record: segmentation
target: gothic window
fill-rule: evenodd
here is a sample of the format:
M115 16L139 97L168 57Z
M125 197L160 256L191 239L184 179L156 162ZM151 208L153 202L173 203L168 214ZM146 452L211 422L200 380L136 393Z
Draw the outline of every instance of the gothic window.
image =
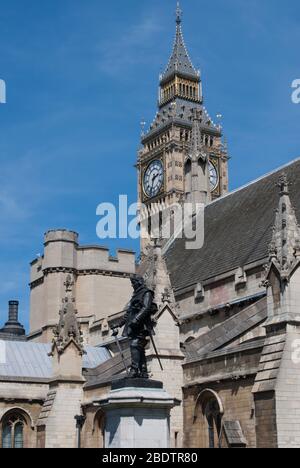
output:
M94 419L92 435L92 439L89 442L91 448L105 448L105 415L101 409L96 413Z
M224 412L224 408L221 399L215 391L210 389L204 389L198 396L196 402L194 414L194 424L198 424L199 436L199 444L200 448L222 448L223 436L223 424L222 420Z
M24 431L25 421L23 417L18 414L12 414L6 418L3 423L2 428L2 448L24 448Z
M213 399L207 403L205 409L205 414L207 422L208 438L208 444L211 449L217 448L221 448L221 442L220 438L221 430L221 417L217 400Z

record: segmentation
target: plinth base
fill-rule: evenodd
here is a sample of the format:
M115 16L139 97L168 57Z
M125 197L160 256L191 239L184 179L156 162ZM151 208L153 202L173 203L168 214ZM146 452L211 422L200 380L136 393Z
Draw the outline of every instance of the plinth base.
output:
M170 444L170 411L174 406L178 404L177 400L170 397L163 387L162 383L145 379L126 379L128 378L113 382L111 391L106 398L99 402L106 415L105 440L105 448L169 448Z

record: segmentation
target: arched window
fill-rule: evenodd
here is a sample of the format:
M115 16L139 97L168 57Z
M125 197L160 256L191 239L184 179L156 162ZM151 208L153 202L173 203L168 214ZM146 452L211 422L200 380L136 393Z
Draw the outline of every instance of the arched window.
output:
M204 389L199 395L196 402L194 416L194 423L199 425L200 438L199 442L200 448L221 448L222 446L223 433L222 420L224 413L224 409L220 398L215 391L208 389Z
M2 425L2 448L24 448L24 431L25 421L23 417L17 413L13 413L5 418Z
M99 448L105 448L105 416L104 412L100 409L95 415L93 432L95 439L95 446Z
M221 422L222 416L219 409L218 403L216 399L211 399L207 404L205 408L205 414L207 421L209 448L213 449L216 448L221 448L221 441L220 437L221 433Z

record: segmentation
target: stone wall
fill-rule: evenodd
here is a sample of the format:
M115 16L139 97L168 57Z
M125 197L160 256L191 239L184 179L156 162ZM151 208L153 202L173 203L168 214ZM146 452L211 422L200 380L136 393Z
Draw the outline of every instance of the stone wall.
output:
M196 408L197 399L201 392L207 388L216 392L222 403L224 408L223 420L230 421L239 421L244 435L247 441L247 447L252 448L256 448L256 435L255 428L256 422L255 417L253 396L252 395L252 389L254 378L250 378L236 382L232 381L222 382L218 383L214 382L206 386L197 386L189 387L184 389L184 446L187 448L208 448L208 424L202 412L200 403Z
M53 385L50 389L51 391L56 392L54 400L52 404L51 410L44 423L45 429L45 448L77 448L77 434L75 416L77 415L81 415L81 405L83 398L82 384L70 383L60 383L57 385Z
M300 448L300 361L299 357L300 341L300 327L288 325L286 338L286 342L277 379L275 390L276 398L276 419L278 439L278 448Z
M264 393L259 393L254 396L255 402L256 425L257 443L257 448L278 448L277 436L276 413L276 409L275 392L262 392Z

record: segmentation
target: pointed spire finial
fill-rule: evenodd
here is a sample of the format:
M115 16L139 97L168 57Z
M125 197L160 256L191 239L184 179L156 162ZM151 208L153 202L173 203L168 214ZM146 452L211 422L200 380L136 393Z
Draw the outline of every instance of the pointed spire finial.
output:
M160 78L161 84L164 83L174 76L174 74L180 74L188 79L192 78L193 82L194 81L200 82L200 75L195 68L192 63L185 45L183 34L181 26L182 20L182 11L180 7L180 3L178 1L176 11L176 31L174 44L172 53L167 66L164 72Z
M180 3L178 0L177 4L176 13L176 22L179 26L181 24L182 20L182 11L180 7Z
M283 173L280 177L277 183L277 185L280 189L280 194L283 195L289 195L289 188L292 184L289 181L286 173Z
M141 136L143 137L145 135L145 131L146 123L145 119L142 119L140 123L141 127Z

